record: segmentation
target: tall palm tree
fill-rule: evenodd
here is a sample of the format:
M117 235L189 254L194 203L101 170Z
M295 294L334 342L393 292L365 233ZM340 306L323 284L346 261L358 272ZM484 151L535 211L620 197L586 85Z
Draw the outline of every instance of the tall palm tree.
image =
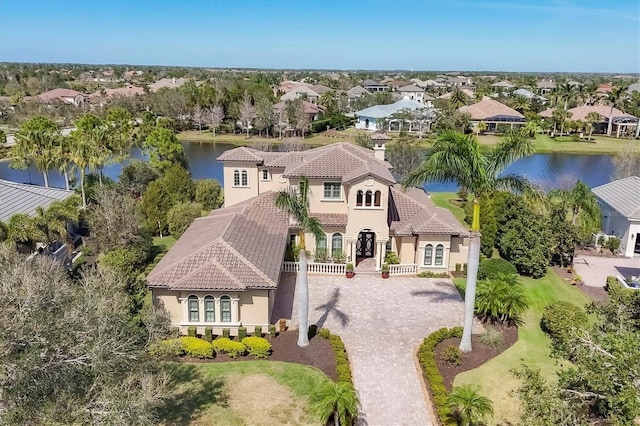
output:
M72 134L71 136L70 153L70 158L75 167L80 172L80 183L83 209L86 209L87 205L86 203L85 182L86 171L89 166L89 161L91 154L91 145L80 137Z
M532 76L527 76L524 81L525 85L525 86L529 87L532 93L536 93L537 91L537 87L538 79L534 76L530 75Z
M497 190L536 193L529 181L515 173L502 176L502 172L513 162L522 157L533 153L532 143L523 131L510 132L490 153L481 151L476 137L449 130L437 136L432 149L418 167L407 176L403 183L405 187L418 186L431 181L453 182L473 193L473 219L471 229L471 237L467 262L468 266L467 281L465 293L465 314L463 335L460 345L461 351L468 352L472 350L471 337L480 249L480 212L479 199L484 194L490 194Z
M33 223L30 216L25 213L18 213L11 216L7 222L6 226L7 230L7 237L15 243L17 248L21 245L25 246L31 250L34 250L34 242L36 235L36 231L33 226Z
M608 96L608 100L611 105L610 113L608 119L607 135L610 136L612 129L612 119L613 109L616 107L621 108L622 100L624 95L626 91L626 86L620 86L618 87L614 87Z
M69 235L67 229L68 222L77 222L79 218L79 203L76 195L63 200L53 201L47 208L39 207L36 208L36 216L32 218L34 227L37 231L39 239L44 243L48 245L56 241L64 242L68 242Z
M461 107L466 105L468 101L467 95L456 85L453 90L449 99L449 105L451 109L457 109Z
M352 385L346 382L339 383L327 382L317 389L312 398L312 402L315 412L320 418L322 424L326 424L329 418L333 416L334 426L347 425L351 425L357 419L359 412L360 404L358 396Z
M563 83L558 86L556 90L557 92L558 99L564 102L564 110L567 110L569 103L575 99L576 94L576 90L574 86L568 83Z
M70 136L66 136L60 135L56 140L53 150L53 166L57 168L60 173L62 173L65 181L65 186L66 190L70 190L69 175L70 164L72 163L71 156L71 140Z
M14 150L15 159L13 163L14 167L21 168L25 168L32 164L43 174L44 186L49 188L48 176L48 172L52 167L54 163L54 159L55 141L59 135L56 131L52 131L48 129L32 129L26 130L22 129L16 132L16 145Z
M295 222L299 228L299 269L296 281L296 292L298 300L298 315L299 327L298 346L305 347L309 345L308 336L308 319L309 303L306 249L305 238L305 233L311 233L316 237L316 241L325 236L325 234L318 219L311 216L309 211L311 193L309 187L309 183L307 177L301 177L299 184L298 189L292 188L278 191L276 195L275 205L287 212Z
M493 410L492 403L490 399L479 394L477 389L469 385L458 387L454 387L451 393L448 397L448 405L454 412L454 416L460 426L467 426L478 425L488 418L493 416Z
M550 191L548 195L550 200L557 200L563 207L566 212L571 215L572 225L580 225L591 230L596 230L600 228L601 222L601 212L597 200L590 187L580 180L578 180L573 188L569 190L563 189L557 189Z
M511 103L511 107L521 113L523 113L528 110L530 109L530 100L526 97L523 95L517 95L515 96L514 96Z

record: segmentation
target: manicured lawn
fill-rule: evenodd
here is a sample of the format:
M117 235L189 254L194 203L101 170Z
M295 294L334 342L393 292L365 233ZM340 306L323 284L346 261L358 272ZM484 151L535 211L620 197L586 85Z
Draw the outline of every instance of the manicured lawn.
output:
M458 205L457 197L457 193L453 192L431 192L431 199L436 206L440 207L445 208L451 211L456 218L466 227L466 223L464 222L465 214L464 209Z
M523 317L524 323L519 329L519 337L517 342L510 348L495 358L478 368L462 373L455 378L454 386L469 384L480 386L482 394L493 400L495 415L493 423L518 424L518 400L509 393L519 384L510 371L524 363L529 366L539 368L545 376L550 377L563 363L549 357L549 339L542 331L539 325L544 307L551 302L563 300L580 305L586 304L589 300L582 292L561 280L559 276L550 270L542 279L536 280L521 276L529 304L529 308ZM454 282L459 291L464 294L465 279L457 278Z
M587 141L576 142L568 140L567 141L550 138L547 134L537 134L534 146L536 153L549 153L556 152L578 154L614 154L626 147L630 140L628 139L619 139L603 136L591 136L596 141ZM478 137L480 145L489 148L495 146L501 138L493 135L483 135ZM640 141L633 141L639 145Z
M157 236L153 237L153 241L154 251L155 255L153 260L145 269L144 275L146 276L155 266L175 243L177 241L175 237L170 235L161 238Z
M167 404L159 413L163 425L196 425L200 426L217 425L260 425L293 424L319 425L320 423L310 411L309 398L319 385L330 379L320 371L310 367L298 364L266 361L243 361L241 362L190 364L186 363L172 363L175 389Z
M203 131L191 130L177 134L178 141L189 142L200 142L211 143L230 144L240 146L246 146L256 142L262 142L266 141L275 145L281 144L283 140L278 139L277 135L269 138L253 135L248 140L244 134L216 134L215 139L211 131ZM303 141L312 146L319 146L344 141L352 141L355 134L355 129L338 132L341 137L330 137L323 135L306 135Z

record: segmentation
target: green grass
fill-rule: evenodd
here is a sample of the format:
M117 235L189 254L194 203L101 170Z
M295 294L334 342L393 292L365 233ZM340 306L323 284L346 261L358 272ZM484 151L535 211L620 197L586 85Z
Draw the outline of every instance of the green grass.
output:
M464 220L466 215L463 208L458 204L457 193L453 192L430 192L431 199L436 206L440 207L445 208L451 211L454 216L466 227L467 226Z
M330 380L325 374L314 368L298 364L270 361L245 361L241 362L191 364L183 363L171 363L174 382L174 390L167 405L160 410L159 415L163 425L215 425L219 424L232 425L259 424L319 424L310 411L309 400L315 389L323 383ZM260 383L264 386L251 387Z
M539 324L541 319L544 307L548 304L555 301L566 301L580 305L586 304L590 300L584 294L564 281L556 274L550 270L545 277L537 280L525 277L520 278L525 290L529 304L529 308L523 316L524 323L519 329L518 341L510 348L495 358L475 369L460 374L455 378L454 385L459 386L469 384L480 386L482 394L493 400L495 414L494 421L497 424L509 422L518 424L518 400L509 394L518 385L517 381L509 371L519 367L522 363L535 368L539 368L544 376L551 378L561 365L557 360L550 358L549 353L549 339L542 331ZM459 291L464 294L465 279L455 278L454 283Z
M535 153L552 153L556 152L560 153L577 154L615 154L627 146L630 140L626 139L603 136L592 136L592 141L585 141L575 142L564 138L560 140L556 139L552 139L549 135L543 134L537 134L534 144ZM481 146L488 148L494 147L499 142L501 138L493 135L483 135L477 137ZM640 145L640 141L633 141L633 143Z
M177 241L175 237L169 235L161 238L159 237L153 237L154 254L154 258L150 263L145 269L144 273L145 277L157 264L168 251L175 243Z
M268 142L275 145L281 144L283 140L278 139L278 136L268 138L264 137L259 137L253 134L248 140L244 134L217 134L214 138L211 131L203 131L192 130L182 132L177 135L178 140L184 142L192 142L215 143L243 146L258 142ZM341 137L331 137L321 134L306 135L303 141L312 146L319 146L344 141L352 141L353 137L356 133L355 129L346 129L348 130L338 132Z

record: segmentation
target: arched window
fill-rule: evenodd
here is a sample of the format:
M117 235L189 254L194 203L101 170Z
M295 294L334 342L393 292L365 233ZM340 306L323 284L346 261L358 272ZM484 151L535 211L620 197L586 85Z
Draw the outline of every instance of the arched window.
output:
M332 236L332 257L337 257L343 253L342 249L343 245L343 238L341 234L339 233L334 233Z
M316 242L316 250L321 249L326 249L327 247L327 242L326 235L323 235L323 236L317 239Z
M188 297L188 306L189 318L189 322L198 322L199 320L199 301L197 296L193 295L192 295Z
M356 206L362 206L363 204L363 192L364 191L361 190L357 191L356 204Z
M365 195L365 206L371 206L372 204L372 193L371 191L367 191Z
M381 191L377 190L379 191L375 191L374 198L374 205L378 207L381 205Z
M440 267L443 263L443 258L444 246L440 244L436 246L435 257L435 265Z
M230 297L225 295L220 298L221 312L221 322L231 322L231 302Z
M238 170L234 170L234 186L240 186L240 171Z
M433 246L430 244L424 247L424 265L428 266L432 265Z
M206 296L204 300L205 322L215 322L215 302L213 296Z
M246 170L243 170L241 175L242 179L241 185L244 186L248 186L248 174Z

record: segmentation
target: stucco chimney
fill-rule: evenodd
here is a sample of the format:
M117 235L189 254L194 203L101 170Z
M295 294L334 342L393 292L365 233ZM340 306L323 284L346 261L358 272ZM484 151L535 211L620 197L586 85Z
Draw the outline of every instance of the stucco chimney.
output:
M386 149L385 145L388 140L390 140L390 137L382 133L374 133L371 137L374 147L373 146L374 154L375 158L385 162L385 155Z

